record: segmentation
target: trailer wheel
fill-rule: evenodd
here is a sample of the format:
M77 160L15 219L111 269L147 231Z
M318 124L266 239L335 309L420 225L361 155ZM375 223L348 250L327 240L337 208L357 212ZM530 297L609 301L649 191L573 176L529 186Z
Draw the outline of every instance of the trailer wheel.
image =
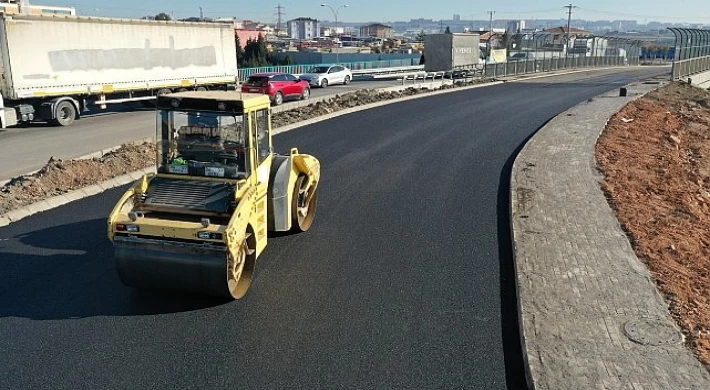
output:
M158 96L164 95L172 93L172 91L170 89L166 88L161 88L163 89L159 89L156 94Z
M56 124L62 126L67 126L71 125L74 121L77 113L76 108L72 102L67 100L65 100L58 103L55 107L55 119L52 121Z
M203 86L200 86L195 89L197 91L203 92L208 90L207 88Z
M315 217L317 206L317 196L318 198L317 188L307 187L307 177L304 175L300 175L297 180L294 186L292 196L292 218L294 231L306 232L311 226Z

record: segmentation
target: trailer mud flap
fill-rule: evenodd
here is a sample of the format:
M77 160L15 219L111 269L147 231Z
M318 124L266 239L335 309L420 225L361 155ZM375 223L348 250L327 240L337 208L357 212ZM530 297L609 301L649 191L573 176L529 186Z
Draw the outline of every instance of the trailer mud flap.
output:
M225 297L230 297L227 285L227 254L226 247L215 246L206 244L196 244L118 236L114 238L115 262L118 274L122 282L126 285L144 289L182 291Z

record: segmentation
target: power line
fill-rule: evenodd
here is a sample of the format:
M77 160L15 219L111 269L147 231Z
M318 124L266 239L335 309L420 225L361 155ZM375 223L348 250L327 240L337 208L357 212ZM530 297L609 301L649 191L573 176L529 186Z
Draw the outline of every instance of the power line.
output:
M567 28L566 39L565 56L566 58L569 51L570 41L570 33L571 23L572 9L577 7L570 3L568 6L563 6L568 9L568 17Z
M553 9L536 10L522 11L496 11L497 13L502 14L533 14L546 13L551 12L558 11L558 7Z
M276 6L277 12L276 11L277 19L277 24L276 28L277 36L278 36L281 30L282 17L286 14L281 10L286 8L280 5L282 4L278 4L277 8Z
M493 11L488 11L489 15L489 29L487 43L487 54L488 60L490 63L492 44L491 46L491 41L493 34L492 28L493 14L496 12L492 10Z
M625 16L632 17L642 18L673 19L685 20L690 19L708 19L708 16L684 16L676 17L664 15L665 16L653 15L646 15L626 13L613 11L609 11L597 10L584 7L580 7L581 10L597 13L611 15Z

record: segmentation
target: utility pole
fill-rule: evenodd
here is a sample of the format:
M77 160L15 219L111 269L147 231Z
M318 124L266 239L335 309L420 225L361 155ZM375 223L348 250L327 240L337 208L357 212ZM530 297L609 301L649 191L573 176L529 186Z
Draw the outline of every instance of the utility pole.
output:
M325 3L324 3L320 6L329 8L332 12L335 18L335 33L339 35L338 32L338 12L341 8L345 8L350 6L346 4L343 4L334 9L333 7ZM335 46L336 52L336 63L339 62L339 45L341 44L340 40L340 36Z
M570 5L564 6L564 8L568 8L568 19L566 35L566 37L565 58L569 57L568 56L570 41L570 33L571 23L572 9L577 7L572 4L568 4Z
M18 3L19 11L22 14L29 14L30 12L30 5L29 0L19 0L19 5Z
M276 30L277 32L277 36L279 36L281 31L282 16L285 14L281 11L286 7L281 6L281 4L278 4L277 8L276 6L277 12L276 11L277 17L277 26Z
M488 61L486 62L490 62L492 45L491 46L492 33L493 35L492 27L492 23L493 15L496 11L488 11L489 15L489 36L487 42L487 55Z

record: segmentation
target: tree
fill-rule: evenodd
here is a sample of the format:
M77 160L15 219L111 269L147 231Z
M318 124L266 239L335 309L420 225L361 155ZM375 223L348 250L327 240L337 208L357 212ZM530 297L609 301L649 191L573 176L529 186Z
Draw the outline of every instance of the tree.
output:
M166 13L162 12L154 16L154 20L170 21L171 19L171 17Z
M510 30L506 30L506 31L500 38L499 43L499 47L505 48L509 50L512 48L513 38L512 33L511 35Z
M425 38L425 34L426 35L422 29L417 35L416 37L416 41L421 42L423 42Z
M445 30L446 35L447 34L451 34L451 31L448 25Z
M268 59L268 51L266 45L266 41L263 35L261 33L256 40L248 39L244 51L244 58L242 66L247 67L254 67L267 66L271 65Z
M259 62L264 65L270 65L268 58L268 50L266 44L266 40L265 36L260 33L257 39L257 51Z
M254 63L255 50L254 46L256 42L250 38L248 38L245 45L244 50L244 55L243 60L241 66L246 67L251 67L255 66Z
M245 53L244 49L241 44L239 36L235 34L235 38L236 52L237 62L239 66L244 66L244 61Z

